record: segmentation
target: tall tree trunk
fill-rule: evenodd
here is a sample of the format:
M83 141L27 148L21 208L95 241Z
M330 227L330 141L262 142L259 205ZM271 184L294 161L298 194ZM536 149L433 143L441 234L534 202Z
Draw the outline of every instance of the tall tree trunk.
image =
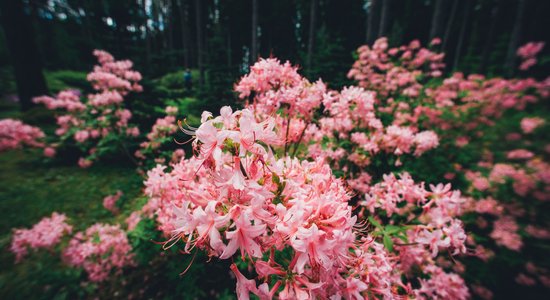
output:
M372 44L375 40L377 37L378 28L379 14L380 9L379 8L380 0L370 0L370 4L368 8L367 23L367 35L366 40L367 44L372 45Z
M515 70L516 54L517 49L521 41L521 37L523 24L524 20L524 13L527 0L519 0L516 13L516 18L515 18L513 30L509 42L507 56L505 64L505 68L507 69L508 75L513 75Z
M454 56L453 66L452 68L453 70L457 68L461 57L461 53L465 39L467 26L469 22L470 12L470 8L471 0L464 0L465 4L464 8L463 17L460 30L459 37L457 44L456 49Z
M204 71L203 58L204 52L203 46L204 48L203 40L204 36L203 35L203 17L202 0L195 0L196 27L197 39L197 62L199 70L199 85L203 86L204 82Z
M390 11L390 4L391 0L382 0L382 8L380 20L380 24L378 36L383 37L387 35L388 33L389 26L390 22L390 15L389 17Z
M148 15L146 6L147 2L146 0L142 0L141 4L142 4L143 13L145 18L144 25L145 33L144 31L145 36L145 40L146 64L147 68L149 68L151 64L151 32L150 32L148 23L149 19L149 15Z
M32 98L36 96L44 95L48 93L47 86L42 71L42 65L40 60L34 35L29 17L24 12L23 2L20 0L13 0L7 1L0 1L1 22L5 33L7 45L12 59L18 93L22 110L27 110L33 106Z
M181 35L183 52L184 56L184 67L187 68L189 67L189 56L190 58L189 47L190 45L189 38L188 15L187 6L184 7L184 4L182 0L177 0L177 3L180 16Z
M258 36L258 0L252 0L252 23L251 27L252 31L251 42L251 53L250 51L251 56L250 63L251 65L255 63L258 58L258 40L257 42Z
M495 0L491 12L491 22L490 26L483 50L482 55L480 67L480 73L484 74L487 70L489 59L490 52L495 39L496 31L498 22L498 18L500 7L500 0Z
M230 69L232 66L232 49L231 38L231 34L230 30L228 30L226 31L227 35L227 65Z
M167 30L167 36L168 34L167 42L167 46L169 51L173 50L173 25L172 23L174 19L173 16L172 0L167 0L166 3L165 25L165 30Z
M156 1L152 1L152 3L155 8L155 13L154 14L156 27L156 36L158 40L158 44L157 53L161 54L166 47L166 39L164 23L165 21L163 14L163 4L162 0L158 0ZM163 23L162 27L161 23Z
M458 9L459 0L454 0L449 19L447 23L445 32L442 46L442 50L445 51L447 48L453 25Z
M311 0L310 3L310 21L309 28L308 45L307 60L306 64L309 75L311 75L312 69L312 59L315 41L316 29L316 18L318 7L318 0Z
M81 16L82 19L83 17L83 24L84 34L86 38L87 42L88 40L92 46L96 43L94 43L94 38L93 31L90 19L90 17L87 13L85 16ZM89 10L90 5L88 0L83 0L81 4L83 8L85 11Z
M430 35L430 41L435 38L437 37L441 38L443 23L444 16L445 2L447 0L436 0L434 10L433 16L432 17Z

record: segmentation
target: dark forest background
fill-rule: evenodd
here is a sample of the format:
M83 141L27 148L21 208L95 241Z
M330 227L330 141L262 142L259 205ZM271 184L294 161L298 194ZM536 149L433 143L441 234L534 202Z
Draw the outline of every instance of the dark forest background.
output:
M0 33L0 94L6 95L14 90L11 78L15 75L23 108L30 97L47 93L49 88L40 77L42 70L71 70L88 71L94 62L92 49L105 49L120 59L131 59L146 79L157 78L189 68L194 70L196 84L204 91L200 96L210 101L230 96L231 85L260 57L274 56L300 66L302 71L311 81L320 77L335 89L349 83L345 76L354 60L354 52L361 44L371 44L377 37L388 36L391 45L399 45L418 38L425 45L435 36L443 40L441 47L446 54L447 70L507 76L515 75L515 50L527 41L548 41L550 34L548 16L550 1L542 0L280 0L276 1L254 0L2 0L0 6L3 29ZM534 69L529 75L544 76L549 73L543 58L542 66Z

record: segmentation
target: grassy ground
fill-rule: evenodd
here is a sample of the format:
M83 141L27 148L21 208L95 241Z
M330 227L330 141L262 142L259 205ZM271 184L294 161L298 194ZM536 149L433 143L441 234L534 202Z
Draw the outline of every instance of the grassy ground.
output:
M33 255L22 263L14 264L14 257L8 249L11 241L12 228L24 227L28 228L45 216L49 216L54 211L63 212L69 217L75 230L81 230L96 222L113 223L116 218L120 219L126 216L115 217L101 205L103 197L121 189L124 193L122 205L130 205L140 192L142 180L133 167L116 165L99 165L86 169L81 169L74 165L62 165L42 162L40 151L13 151L0 154L0 247L0 298L7 299L32 297L33 298L50 298L55 295L63 298L64 290L71 282L79 277L75 272L62 267L61 261L54 256L45 257L41 254ZM39 293L35 288L47 286L51 284L63 284L46 293Z

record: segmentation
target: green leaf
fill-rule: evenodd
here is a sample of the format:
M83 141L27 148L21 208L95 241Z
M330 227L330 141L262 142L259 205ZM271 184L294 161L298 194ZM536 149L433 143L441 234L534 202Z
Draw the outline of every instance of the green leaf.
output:
M377 228L382 228L382 225L378 222L371 216L368 217L369 222L375 226Z
M397 233L406 229L407 228L393 225L387 225L384 230L385 232L386 233L391 235Z
M383 243L386 249L391 252L393 251L393 242L390 236L386 235L384 235L383 239Z

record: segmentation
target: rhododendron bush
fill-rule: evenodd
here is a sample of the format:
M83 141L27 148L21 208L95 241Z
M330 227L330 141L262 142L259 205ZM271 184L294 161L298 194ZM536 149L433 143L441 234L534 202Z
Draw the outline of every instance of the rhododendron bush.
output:
M357 83L336 91L320 79L311 81L302 76L296 66L273 58L261 59L233 86L240 103L213 112L203 111L198 126L190 126L176 106L162 107L166 115L156 120L135 154L144 178L143 196L130 206L120 201L123 191L110 192L101 203L120 224L109 225L99 222L74 234L64 215L54 214L29 229L15 229L11 249L20 263L33 248L58 249L64 265L85 270L85 281L103 284L136 279L126 274L151 274L137 280L156 286L153 271L168 265L177 266L184 277L194 276L193 270L214 266L236 281L234 289L238 299L311 299L458 299L503 297L501 286L527 286L538 291L550 287L550 262L547 257L550 187L548 98L550 94L550 79L486 77L478 74L444 73L444 54L437 51L440 41L436 38L426 49L418 41L392 48L384 37L371 46L361 46L348 76ZM124 108L122 99L131 91L140 91L139 76L127 61L115 61L108 53L97 51L100 64L88 78L97 91L84 102L72 91L61 92L56 98L36 98L50 109L63 109L67 113L58 117L58 141L49 143L43 153L52 157L63 143L75 140L88 155L79 164L85 167L100 158L114 139L123 146L127 137L139 135L136 127L127 123L132 113ZM45 147L43 133L9 119L3 129L13 142L3 142L8 150L23 145ZM543 43L530 43L518 50L522 70L534 65ZM175 135L180 131L186 135L185 141ZM191 151L184 151L182 144L191 145ZM220 297L219 291L208 294Z
M139 92L143 89L138 83L141 79L141 73L132 70L132 62L128 60L116 61L113 56L103 50L95 50L93 54L97 57L99 63L87 77L96 93L88 95L85 101L81 98L80 92L76 90L67 90L59 92L55 97L43 96L35 98L33 102L44 104L48 110L54 110L57 114L56 118L58 127L55 131L56 138L51 141L50 152L49 156L55 156L55 148L76 144L85 156L80 158L78 162L80 167L88 167L102 156L117 150L128 151L124 142L139 135L138 127L129 123L133 113L124 106L124 97L131 92Z
M44 132L40 129L26 124L18 120L10 119L2 119L0 122L0 151L5 151L20 148L24 146L31 147L43 147L44 144L42 140L45 136Z

